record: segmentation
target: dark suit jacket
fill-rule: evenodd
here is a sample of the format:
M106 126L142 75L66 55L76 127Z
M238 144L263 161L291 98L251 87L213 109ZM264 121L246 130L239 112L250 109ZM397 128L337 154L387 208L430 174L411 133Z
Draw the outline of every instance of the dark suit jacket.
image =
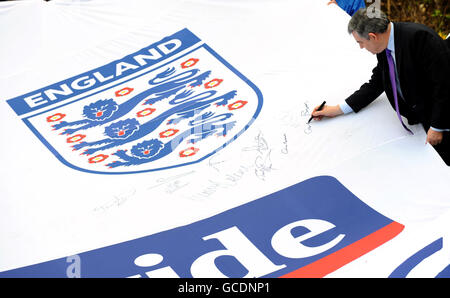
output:
M426 130L430 126L435 128L446 129L450 128L450 50L445 41L431 29L423 25L414 23L394 23L394 39L397 70L404 100L398 94L400 113L408 119L409 124L422 123ZM389 68L385 50L377 55L378 65L374 68L370 81L362 85L360 89L345 100L356 113L375 100L385 91L391 105L395 109L394 99L389 74Z

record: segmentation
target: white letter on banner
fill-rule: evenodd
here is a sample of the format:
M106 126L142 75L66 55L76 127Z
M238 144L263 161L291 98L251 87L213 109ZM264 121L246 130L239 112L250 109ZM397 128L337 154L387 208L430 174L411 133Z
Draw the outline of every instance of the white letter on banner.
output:
M31 108L33 108L40 105L47 103L48 101L42 98L41 93L37 93L37 94L32 95L25 98L24 99L24 100L28 105Z
M181 42L181 41L177 39L174 39L167 42L158 45L158 48L166 55L174 51L180 47L182 43ZM172 45L171 49L170 47L169 49L168 45Z
M137 66L129 63L123 62L119 62L116 66L116 77L120 76L123 72L132 69L136 69L139 67Z
M84 76L77 79L72 82L71 86L73 89L80 90L88 88L94 85L96 81L92 78L89 78L89 76ZM78 83L83 82L82 86Z
M145 59L154 60L160 59L162 56L156 49L152 48L147 51L152 55L147 55L141 54L134 56L134 60L142 66L143 66L148 63L146 63Z
M212 251L201 256L194 261L191 267L191 273L193 277L202 277L221 278L228 277L221 272L215 265L216 258L223 256L231 256L237 259L248 271L246 278L256 277L260 277L281 269L285 267L285 265L278 266L274 264L256 247L247 238L236 226L230 228L202 238L203 240L218 239L227 249Z
M330 249L339 243L345 236L343 233L337 236L331 241L320 246L312 247L305 246L301 242L311 238L329 230L335 227L334 225L324 220L312 219L307 219L294 222L285 226L277 231L272 238L271 245L281 255L290 258L304 258L316 255ZM310 231L298 237L293 237L291 232L293 228L300 227L306 227Z
M134 262L137 266L142 267L150 267L158 265L163 261L163 257L159 254L154 253L145 254L140 256L136 258ZM165 267L154 270L146 271L146 275L151 278L180 278L173 270L169 265ZM140 277L140 275L130 276L133 277Z
M54 95L56 94L65 95L69 95L73 93L73 92L69 87L67 84L62 84L61 86L60 84L61 90L51 89L44 91L45 95L51 100L55 100L58 98Z

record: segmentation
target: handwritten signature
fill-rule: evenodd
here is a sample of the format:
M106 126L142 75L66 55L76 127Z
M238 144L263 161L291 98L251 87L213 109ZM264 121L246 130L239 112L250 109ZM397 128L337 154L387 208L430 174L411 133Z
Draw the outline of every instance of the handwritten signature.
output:
M262 132L259 132L257 136L254 138L256 143L255 145L250 147L246 147L242 148L242 151L257 151L257 152L262 154L265 151L269 149L267 141L264 138Z
M255 142L255 146L245 147L241 151L255 151L256 154L253 165L255 168L255 176L264 181L265 181L266 177L266 173L272 171L271 152L273 151L269 147L268 143L261 132L254 138Z
M266 154L257 156L254 163L255 165L255 175L260 179L264 181L265 181L266 177L266 173L271 171L273 170L272 166L271 157L270 159L271 150L269 150Z
M311 125L307 123L306 126L305 130L304 128L304 133L306 134L310 134L312 133L312 129Z
M310 108L309 107L306 101L304 104L305 105L305 109L301 111L301 116L303 117L307 117L311 115L311 113L309 111Z
M244 178L249 171L251 169L241 164L236 170L227 172L222 176L214 177L214 179L208 179L200 191L193 193L188 196L188 199L195 200L202 200L207 199L211 197L220 189L228 189L236 186L240 180Z
M311 115L310 109L306 101L304 104L305 105L305 109L301 111L301 116L304 117L310 117ZM308 123L306 123L306 128L305 126L304 133L307 134L311 134L312 132L312 128L310 124Z
M156 184L155 185L151 185L146 188L148 190L162 186L165 186L165 192L170 194L176 191L189 185L189 182L182 181L181 178L189 176L195 173L195 171L191 171L189 172L188 172L173 176L166 178L160 178L156 180Z
M281 149L281 153L286 154L288 154L289 150L288 152L288 145L287 136L285 132L283 135L283 148Z
M132 188L131 189L124 191L117 195L114 195L112 199L106 202L100 206L94 208L93 211L96 212L103 211L103 212L114 207L119 207L124 204L132 197L136 194L136 189Z

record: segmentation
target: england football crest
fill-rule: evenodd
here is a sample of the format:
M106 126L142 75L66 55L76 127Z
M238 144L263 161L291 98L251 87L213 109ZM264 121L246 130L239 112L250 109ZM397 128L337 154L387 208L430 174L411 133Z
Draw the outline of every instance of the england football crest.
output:
M61 162L75 169L88 172L107 174L133 173L159 170L188 165L204 160L232 142L249 127L259 114L262 106L262 95L256 86L188 30L184 29L135 53L96 69L39 90L8 100L10 105L36 135Z

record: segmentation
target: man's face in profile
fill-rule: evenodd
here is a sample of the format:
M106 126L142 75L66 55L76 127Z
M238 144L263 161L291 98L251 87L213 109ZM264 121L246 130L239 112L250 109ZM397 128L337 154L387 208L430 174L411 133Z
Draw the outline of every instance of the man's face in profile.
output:
M382 52L385 48L382 41L381 40L379 34L371 33L369 33L369 39L366 39L360 36L359 35L356 31L353 31L352 34L356 41L360 46L361 49L365 48L368 51L373 54L377 54Z

